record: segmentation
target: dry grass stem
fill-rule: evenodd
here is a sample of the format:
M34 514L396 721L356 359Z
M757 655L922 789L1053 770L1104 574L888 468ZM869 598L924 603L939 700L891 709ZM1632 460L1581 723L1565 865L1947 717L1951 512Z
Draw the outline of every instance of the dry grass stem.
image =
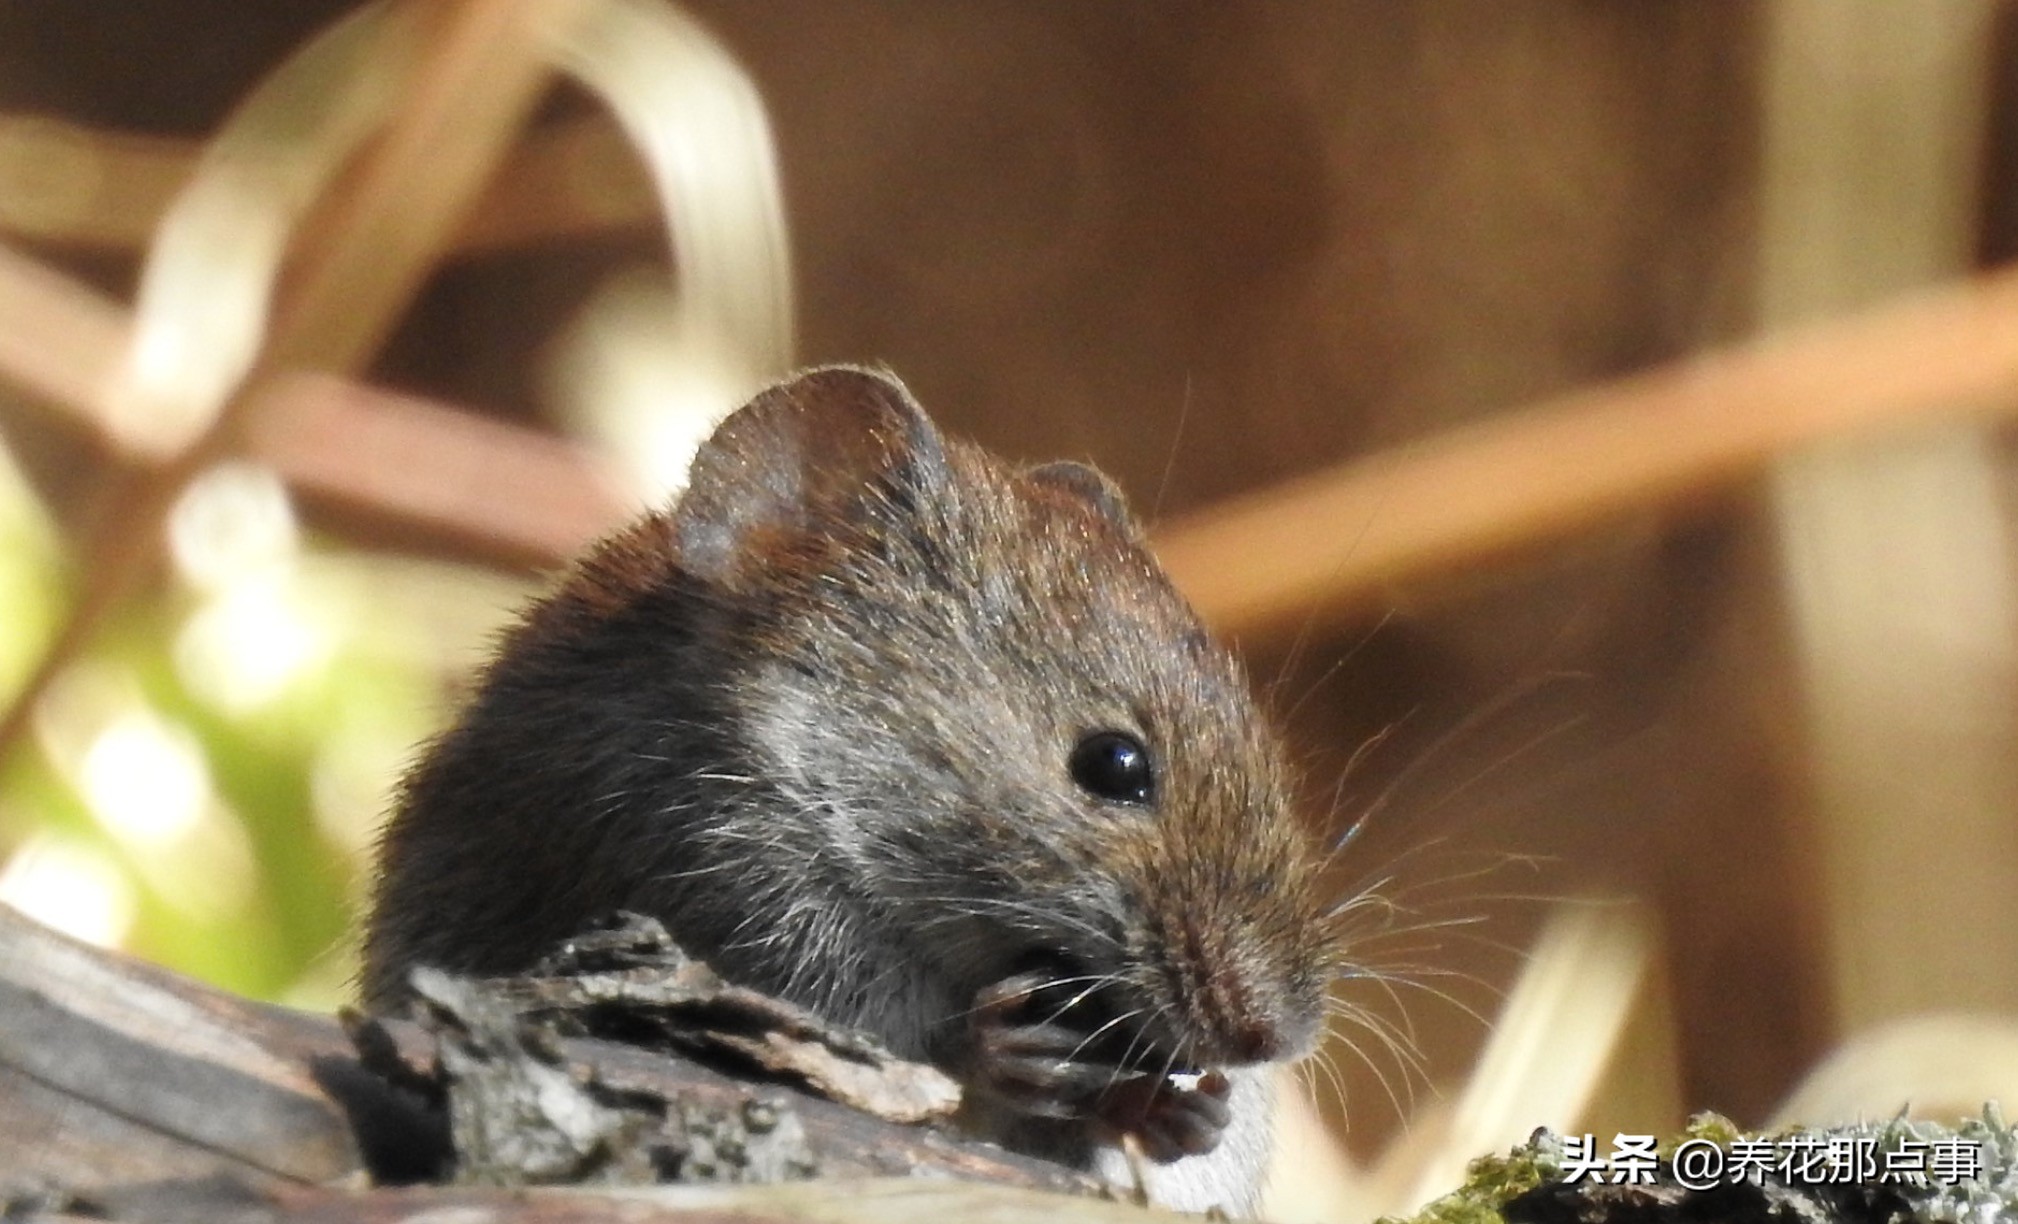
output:
M1667 508L1756 474L1771 460L1828 440L1955 419L2018 414L2018 271L1992 274L1844 319L1789 332L1759 345L1715 353L1569 394L1230 501L1172 524L1157 540L1164 564L1206 618L1224 632L1249 637L1279 632L1310 616L1364 609L1389 589L1455 574L1483 560L1554 540L1618 515Z

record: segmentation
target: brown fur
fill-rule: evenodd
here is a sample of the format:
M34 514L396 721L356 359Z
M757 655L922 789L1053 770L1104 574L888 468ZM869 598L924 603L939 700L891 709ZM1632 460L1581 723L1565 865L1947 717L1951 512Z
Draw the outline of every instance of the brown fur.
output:
M867 371L829 368L777 387L731 417L701 451L682 502L604 541L505 640L471 708L413 770L382 845L379 894L367 938L366 997L380 1007L399 1001L411 965L510 973L612 909L648 911L723 973L872 1031L901 1053L969 1070L966 1024L976 996L1033 954L1058 954L1100 976L1134 1052L1189 1066L1236 1068L1297 1057L1313 1044L1331 964L1331 918L1290 806L1291 780L1239 669L1160 573L1118 492L1092 469L1067 464L1018 471L936 432L896 382ZM1066 761L1083 734L1123 729L1148 744L1157 772L1157 801L1147 806L1097 800L1074 783ZM1233 1172L1172 1196L1201 1206L1251 1197L1262 1129L1224 1156ZM1089 1135L1061 1143L1056 1128L1035 1148L1090 1160Z

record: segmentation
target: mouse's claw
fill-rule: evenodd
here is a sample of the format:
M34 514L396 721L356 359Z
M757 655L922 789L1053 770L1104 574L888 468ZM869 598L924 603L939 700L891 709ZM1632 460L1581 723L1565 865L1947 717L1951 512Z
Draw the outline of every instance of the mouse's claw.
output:
M1031 1022L1021 1015L1045 983L1037 974L1008 978L982 991L970 1016L970 1039L978 1085L1022 1114L1067 1120L1092 1116L1096 1100L1114 1083L1119 1073L1112 1065L1086 1058L1087 1034L1049 1019Z
M1182 1086L1169 1076L1158 1079L1139 1077L1102 1096L1097 1114L1104 1125L1121 1134L1136 1137L1144 1155L1158 1163L1171 1163L1185 1156L1203 1155L1216 1148L1233 1114L1228 1100L1231 1083L1221 1072L1210 1072L1198 1077L1195 1086Z

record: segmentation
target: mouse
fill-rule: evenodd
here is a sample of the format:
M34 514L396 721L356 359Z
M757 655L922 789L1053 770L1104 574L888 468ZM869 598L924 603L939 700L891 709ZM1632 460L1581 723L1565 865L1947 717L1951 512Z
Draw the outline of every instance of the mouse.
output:
M612 911L647 914L722 975L873 1035L898 1055L942 1066L964 1086L963 1125L982 1138L1099 1173L1178 1210L1254 1211L1269 1152L1270 1072L1314 1051L1340 946L1318 854L1298 819L1285 750L1231 651L1213 638L1164 573L1118 487L1080 462L1015 465L940 432L901 382L883 370L833 365L790 377L729 414L700 447L679 496L594 545L504 635L462 713L408 770L379 843L360 992L375 1011L401 1007L415 966L490 976L520 972Z

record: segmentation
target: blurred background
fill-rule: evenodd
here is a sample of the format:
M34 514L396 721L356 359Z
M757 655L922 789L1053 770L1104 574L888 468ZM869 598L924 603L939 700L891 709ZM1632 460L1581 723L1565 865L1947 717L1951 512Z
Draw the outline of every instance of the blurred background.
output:
M794 364L885 363L948 429L1017 459L1085 458L1115 476L1154 525L1175 578L1241 651L1293 734L1317 835L1338 840L1337 886L1395 902L1370 922L1339 1003L1354 1013L1291 1117L1311 1188L1283 1214L1399 1209L1533 1126L1658 1132L1705 1108L1748 1122L1972 1106L2018 1080L2018 800L2008 418L2018 411L2018 292L1987 269L2018 245L2018 5L1990 0L1333 0L1242 6L1148 0L433 1L426 3L0 0L0 693L0 899L64 930L268 1000L326 1009L347 998L370 845L404 761L451 715L500 624L574 548L672 489L711 421Z

